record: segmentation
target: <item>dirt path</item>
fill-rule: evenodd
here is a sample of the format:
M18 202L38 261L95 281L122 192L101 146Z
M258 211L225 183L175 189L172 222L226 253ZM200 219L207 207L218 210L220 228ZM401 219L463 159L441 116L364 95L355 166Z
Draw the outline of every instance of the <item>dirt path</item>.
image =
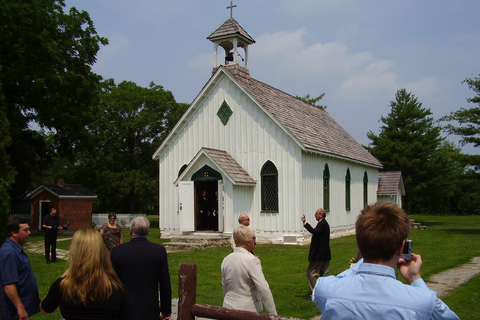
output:
M472 278L480 274L480 257L474 257L471 262L457 267L452 269L447 270L438 274L431 276L426 282L429 288L437 293L439 298L447 296L451 290L453 290L457 288L461 285L467 282Z

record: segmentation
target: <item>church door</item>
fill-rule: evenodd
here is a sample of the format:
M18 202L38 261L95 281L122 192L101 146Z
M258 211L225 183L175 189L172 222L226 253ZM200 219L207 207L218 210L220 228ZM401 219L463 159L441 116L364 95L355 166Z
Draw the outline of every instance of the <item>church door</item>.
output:
M180 231L185 232L190 232L195 231L195 208L194 185L194 181L181 181L179 184L179 205L180 227Z

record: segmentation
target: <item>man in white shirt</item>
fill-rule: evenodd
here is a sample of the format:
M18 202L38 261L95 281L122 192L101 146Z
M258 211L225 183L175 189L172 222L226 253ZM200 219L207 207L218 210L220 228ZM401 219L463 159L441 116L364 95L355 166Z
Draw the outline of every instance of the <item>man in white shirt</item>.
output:
M256 312L260 312L263 310L262 301L267 312L273 315L277 315L277 313L272 294L263 273L260 260L251 253L255 245L255 234L251 229L243 225L239 225L233 232L233 236L236 246L233 252L224 259L221 266L222 278L222 286L224 298L223 307Z

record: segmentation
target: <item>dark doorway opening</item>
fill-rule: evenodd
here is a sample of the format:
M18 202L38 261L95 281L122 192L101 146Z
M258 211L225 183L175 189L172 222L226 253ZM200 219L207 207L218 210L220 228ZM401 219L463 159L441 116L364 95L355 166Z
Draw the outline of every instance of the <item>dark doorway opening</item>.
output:
M208 166L204 166L191 177L194 182L195 196L195 202L196 222L195 220L196 230L211 231L218 231L219 216L218 215L218 180L222 179L221 174Z
M49 214L50 210L50 202L48 201L41 201L40 204L40 217L39 226L39 230L42 230L43 221L46 215Z

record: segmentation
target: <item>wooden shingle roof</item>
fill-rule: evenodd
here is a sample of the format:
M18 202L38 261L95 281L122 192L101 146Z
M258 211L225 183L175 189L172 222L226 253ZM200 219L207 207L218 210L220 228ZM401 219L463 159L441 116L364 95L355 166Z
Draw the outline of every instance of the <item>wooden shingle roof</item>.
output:
M372 155L332 118L328 112L317 107L309 104L295 97L262 82L254 79L249 76L248 70L235 64L220 66L225 70L262 106L288 130L303 146L308 152L308 150L348 159L381 168L382 164Z
M401 172L399 171L387 171L383 172L378 172L378 186L377 195L396 195L400 187L402 195L406 194L405 193L403 186Z
M227 20L206 38L212 41L233 35L237 34L245 38L246 42L251 44L256 42L238 23L234 18L230 18Z
M228 174L235 183L246 184L256 184L255 180L244 170L232 156L225 151L221 150L213 149L205 147L201 149Z

